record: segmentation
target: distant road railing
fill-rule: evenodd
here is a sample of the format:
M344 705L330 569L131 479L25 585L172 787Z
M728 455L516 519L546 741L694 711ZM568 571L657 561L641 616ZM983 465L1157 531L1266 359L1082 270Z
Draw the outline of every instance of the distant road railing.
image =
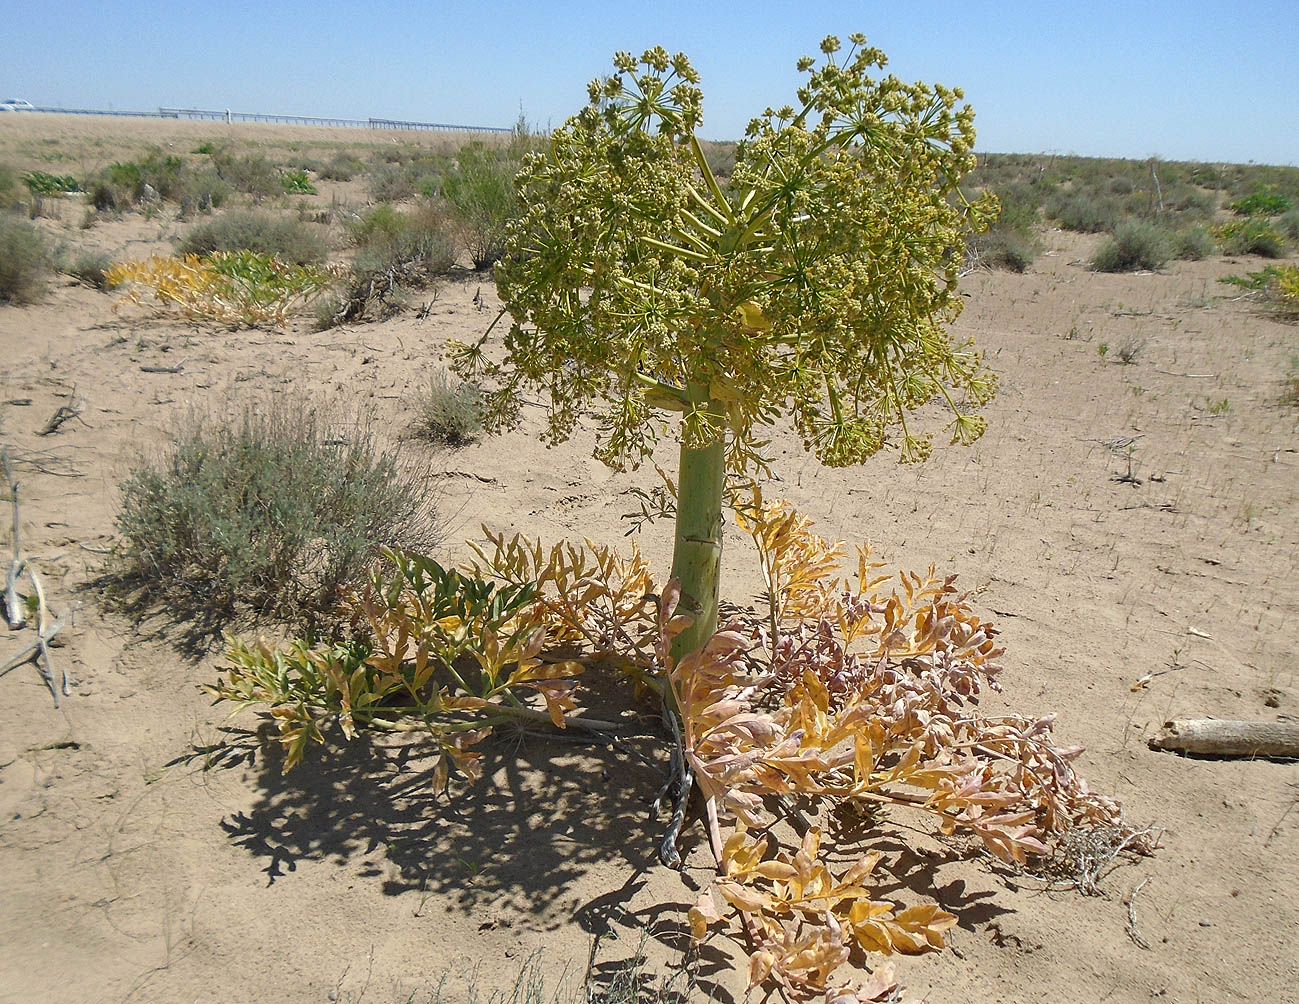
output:
M506 133L511 132L510 128L440 123L421 122L376 118L360 119L330 118L183 108L160 108L156 111L130 111L83 109L36 106L31 111L43 113L181 119L231 122L249 122L324 126L386 130Z

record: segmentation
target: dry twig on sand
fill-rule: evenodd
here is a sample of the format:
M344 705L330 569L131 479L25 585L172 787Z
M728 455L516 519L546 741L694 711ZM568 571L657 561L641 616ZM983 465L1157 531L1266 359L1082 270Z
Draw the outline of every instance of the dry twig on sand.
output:
M18 484L13 478L9 462L8 449L0 449L0 463L10 490L13 519L12 526L12 544L13 556L6 575L5 599L5 613L7 624L12 631L23 628L27 622L24 608L17 594L17 582L25 569L25 562L21 557L20 534L20 514L18 494Z
M1129 895L1127 900L1128 914L1127 932L1131 940L1142 949L1150 950L1151 946L1144 939L1138 931L1135 912L1135 901L1138 894L1145 885L1149 882L1150 878L1146 877L1137 885Z
M1153 826L1134 831L1121 820L1116 823L1105 823L1094 826L1075 827L1060 838L1058 850L1044 866L1043 875L1051 889L1076 889L1087 895L1102 895L1099 886L1102 879L1117 866L1118 858L1125 853L1141 856L1152 854L1158 847L1163 831Z
M65 423L74 418L86 423L80 417L85 405L85 400L77 395L77 390L75 385L69 394L67 402L59 407L42 429L38 430L37 434L43 436L51 435L55 432Z
M60 681L56 682L49 644L63 627L62 618L51 618L41 578L36 569L22 556L19 532L20 516L18 497L18 483L13 480L7 448L0 451L0 464L10 489L13 514L13 557L6 577L5 600L5 615L10 629L17 630L26 626L27 620L25 605L17 592L17 581L24 573L30 579L36 599L37 637L35 641L0 667L0 676L30 661L34 661L38 671L51 692L56 708L60 703L60 696L70 695L71 680L64 671Z

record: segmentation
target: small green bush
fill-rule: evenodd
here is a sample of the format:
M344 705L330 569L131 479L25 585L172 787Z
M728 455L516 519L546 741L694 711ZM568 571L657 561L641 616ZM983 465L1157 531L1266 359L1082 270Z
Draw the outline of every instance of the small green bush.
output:
M1265 217L1254 216L1249 218L1224 224L1216 229L1215 236L1223 253L1231 255L1253 254L1269 258L1280 258L1286 254L1285 240L1280 231L1271 225Z
M1191 226L1177 233L1173 239L1173 257L1182 260L1202 260L1212 256L1217 249L1212 235L1207 228L1200 226Z
M317 190L311 182L306 170L296 169L287 171L281 175L280 180L283 190L290 194L306 194L313 195L317 194Z
M456 171L445 180L442 193L462 231L463 239L475 267L481 269L494 264L503 252L506 229L520 209L513 181L520 164L504 156L503 152L472 144L460 150Z
M442 369L434 373L428 389L419 403L419 418L417 430L422 437L438 443L453 447L465 446L479 438L482 431L482 397L480 388L473 384L459 381Z
M1163 200L1166 210L1185 218L1207 218L1212 216L1216 207L1216 200L1213 193L1204 191L1188 184L1182 184L1170 188L1164 192Z
M64 269L65 273L99 290L105 290L107 286L106 274L112 265L111 257L104 251L85 251L80 254Z
M355 244L364 246L379 242L393 242L410 226L407 218L389 203L381 203L369 209L357 218L349 222L347 229L348 235Z
M312 631L327 623L343 587L359 582L383 546L424 551L435 541L425 487L419 473L403 465L394 453L377 447L369 423L355 419L340 430L306 402L277 402L266 408L248 407L230 424L195 415L178 430L171 445L157 462L137 466L123 486L122 508L116 522L122 543L109 561L116 594L128 608L143 611L161 606L188 626L193 641L205 639L241 614L272 618Z
M273 256L283 262L297 265L320 264L326 260L329 249L317 230L310 225L293 219L281 218L250 212L231 212L195 226L183 239L179 248L181 254L207 255L219 251L252 251Z
M1167 263L1173 252L1173 243L1166 231L1154 225L1140 221L1130 220L1120 225L1112 236L1106 239L1097 250L1092 262L1094 270L1108 272L1118 272L1160 268Z
M18 304L28 304L38 299L45 287L45 281L50 269L49 251L39 231L28 222L10 214L0 215L0 300Z
M407 169L399 163L382 163L373 167L370 172L369 192L372 198L380 202L399 202L412 198L416 193L415 180Z
M1283 213L1290 209L1292 204L1290 199L1281 193L1267 189L1259 189L1232 203L1230 207L1237 215L1248 216L1260 215L1271 216Z
M40 171L33 171L23 174L22 180L32 194L39 196L57 196L65 193L82 191L81 186L73 176L59 176Z

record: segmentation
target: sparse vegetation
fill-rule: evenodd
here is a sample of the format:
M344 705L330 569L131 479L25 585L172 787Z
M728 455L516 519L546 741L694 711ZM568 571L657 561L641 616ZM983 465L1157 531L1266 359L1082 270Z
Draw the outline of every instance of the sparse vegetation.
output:
M1063 228L1086 233L1113 232L1119 224L1122 214L1119 204L1115 199L1079 192L1058 192L1046 202L1046 214L1059 222Z
M1290 321L1299 319L1299 266L1288 264L1270 265L1259 271L1241 275L1229 275L1219 281L1246 289L1267 308L1274 312L1281 319Z
M364 171L365 165L360 159L350 153L339 153L323 164L317 174L322 180L343 181L350 181L358 174Z
M283 262L295 265L322 264L326 259L329 251L319 228L292 219L253 212L243 211L227 213L193 227L180 243L179 252L183 255L206 255L216 252L252 251L274 257Z
M1230 208L1238 215L1247 216L1274 216L1285 212L1292 207L1291 199L1277 191L1268 189L1259 189L1232 203Z
M116 264L106 274L108 288L127 286L125 300L140 305L147 303L163 314L174 310L190 320L209 320L240 326L287 323L288 314L298 305L316 298L335 279L336 273L316 266L287 264L269 255L248 251L187 255L182 259L159 257Z
M32 194L38 196L57 196L65 193L78 192L82 190L78 181L73 176L60 176L41 171L34 171L23 174L22 181Z
M1158 269L1166 264L1173 254L1173 246L1169 235L1160 227L1142 221L1130 220L1119 226L1114 235L1103 242L1094 255L1092 263L1096 271L1115 272Z
M64 270L69 275L99 290L105 290L107 286L107 273L112 265L111 257L104 251L83 251L77 255Z
M231 186L211 168L195 168L179 156L152 149L142 159L114 163L105 168L88 186L91 204L99 211L123 212L142 202L151 190L161 200L167 200L184 206L221 207L231 192Z
M407 292L427 285L432 279L449 271L455 262L456 249L445 222L436 208L426 204L413 213L405 214L386 204L380 204L350 226L352 237L359 245L344 288L319 303L316 314L317 327L325 328L370 318L383 318L401 310Z
M520 163L506 152L472 144L460 151L455 171L444 180L442 193L461 232L463 242L469 252L475 268L482 269L496 262L503 254L507 225L520 212L514 182Z
M1269 258L1280 258L1286 254L1285 238L1266 218L1254 216L1240 221L1229 222L1216 228L1215 235L1223 253L1234 255L1251 254Z
M1193 225L1173 235L1173 257L1182 260L1202 260L1210 257L1216 252L1216 245L1210 232L1205 226Z
M1291 356L1287 367L1283 375L1280 399L1282 404L1294 407L1299 407L1299 354Z
M444 370L437 370L431 378L429 386L419 401L419 417L417 429L421 436L437 443L453 447L465 446L479 438L482 432L482 397L480 389L474 384L460 380Z
M1145 339L1137 338L1129 338L1120 345L1116 353L1116 357L1121 364L1128 365L1135 364L1145 347L1146 343Z
M29 223L12 214L0 214L0 300L18 304L34 303L44 290L51 263L48 248L39 231Z
M122 508L116 523L122 542L109 563L122 601L139 612L163 605L202 639L242 614L273 618L310 631L327 622L345 586L358 584L383 547L430 547L435 535L424 482L393 453L377 444L372 427L361 417L336 422L307 402L278 401L264 406L247 406L230 423L208 416L191 415L162 457L137 467L123 486Z

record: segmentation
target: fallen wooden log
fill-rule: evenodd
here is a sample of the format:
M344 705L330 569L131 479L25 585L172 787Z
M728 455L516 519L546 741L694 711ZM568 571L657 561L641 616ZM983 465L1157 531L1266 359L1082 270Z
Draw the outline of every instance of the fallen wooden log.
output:
M1166 721L1160 732L1148 740L1148 746L1153 749L1213 756L1248 757L1252 756L1275 757L1299 757L1299 723L1239 721L1208 719Z

